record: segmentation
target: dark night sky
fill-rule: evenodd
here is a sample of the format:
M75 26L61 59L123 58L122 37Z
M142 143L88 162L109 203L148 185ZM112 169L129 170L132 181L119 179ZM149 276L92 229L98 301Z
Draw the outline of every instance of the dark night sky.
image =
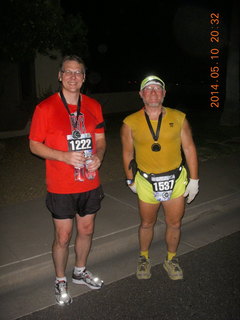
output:
M138 89L139 83L144 76L151 72L157 74L169 83L195 83L206 82L209 76L209 32L210 28L209 17L210 12L221 12L221 36L222 56L224 60L227 32L227 19L229 13L225 4L220 5L217 1L168 1L155 0L142 2L135 0L106 2L102 1L69 1L61 0L63 10L70 13L79 12L88 27L88 43L90 55L86 62L89 70L88 79L94 86L95 91L113 91Z

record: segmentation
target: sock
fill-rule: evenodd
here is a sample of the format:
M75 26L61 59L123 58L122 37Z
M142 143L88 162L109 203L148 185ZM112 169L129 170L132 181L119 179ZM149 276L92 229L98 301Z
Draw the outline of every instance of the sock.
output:
M148 250L144 251L140 251L140 256L142 256L146 258L147 259L149 259L149 255Z
M83 267L76 267L75 265L74 270L74 274L79 274L83 272L85 270L85 266Z
M176 251L175 253L169 252L168 252L167 256L167 260L172 260L176 255Z
M63 281L67 282L67 278L65 277L56 277L55 283L56 281L56 283L62 281Z

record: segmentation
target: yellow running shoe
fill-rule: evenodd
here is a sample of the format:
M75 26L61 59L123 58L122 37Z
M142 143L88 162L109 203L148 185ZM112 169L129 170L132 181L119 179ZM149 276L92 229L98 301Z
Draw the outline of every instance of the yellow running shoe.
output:
M151 276L151 271L150 273L151 267L150 259L146 259L145 257L141 256L140 256L138 260L136 276L139 279L149 279Z
M183 278L183 272L180 266L179 265L178 260L175 256L172 260L165 260L163 266L166 271L167 272L170 279L173 280L182 280Z

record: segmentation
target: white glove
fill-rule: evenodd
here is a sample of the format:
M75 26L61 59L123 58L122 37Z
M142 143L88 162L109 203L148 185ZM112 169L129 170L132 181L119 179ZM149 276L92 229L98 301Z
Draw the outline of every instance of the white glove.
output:
M186 197L188 196L187 201L187 203L190 203L195 197L199 191L199 179L192 179L190 178L184 194L183 196Z
M131 190L132 192L137 193L136 189L136 185L134 182L132 185L128 185L128 186Z

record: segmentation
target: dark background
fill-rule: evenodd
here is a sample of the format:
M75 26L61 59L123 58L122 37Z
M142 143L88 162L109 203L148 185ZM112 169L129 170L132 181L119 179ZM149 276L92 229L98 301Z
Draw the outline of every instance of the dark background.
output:
M135 0L106 2L102 1L71 1L61 0L61 6L66 13L80 13L88 28L88 37L89 55L86 61L88 69L88 91L94 93L139 90L139 84L144 77L151 73L158 74L166 82L168 91L174 86L191 85L207 87L209 83L210 53L210 16L212 12L220 14L220 23L219 27L220 41L219 45L220 53L220 77L221 85L225 86L225 75L229 26L229 20L231 9L231 1L225 1L220 4L218 1L164 1L158 0L140 2ZM202 93L207 94L208 90Z

